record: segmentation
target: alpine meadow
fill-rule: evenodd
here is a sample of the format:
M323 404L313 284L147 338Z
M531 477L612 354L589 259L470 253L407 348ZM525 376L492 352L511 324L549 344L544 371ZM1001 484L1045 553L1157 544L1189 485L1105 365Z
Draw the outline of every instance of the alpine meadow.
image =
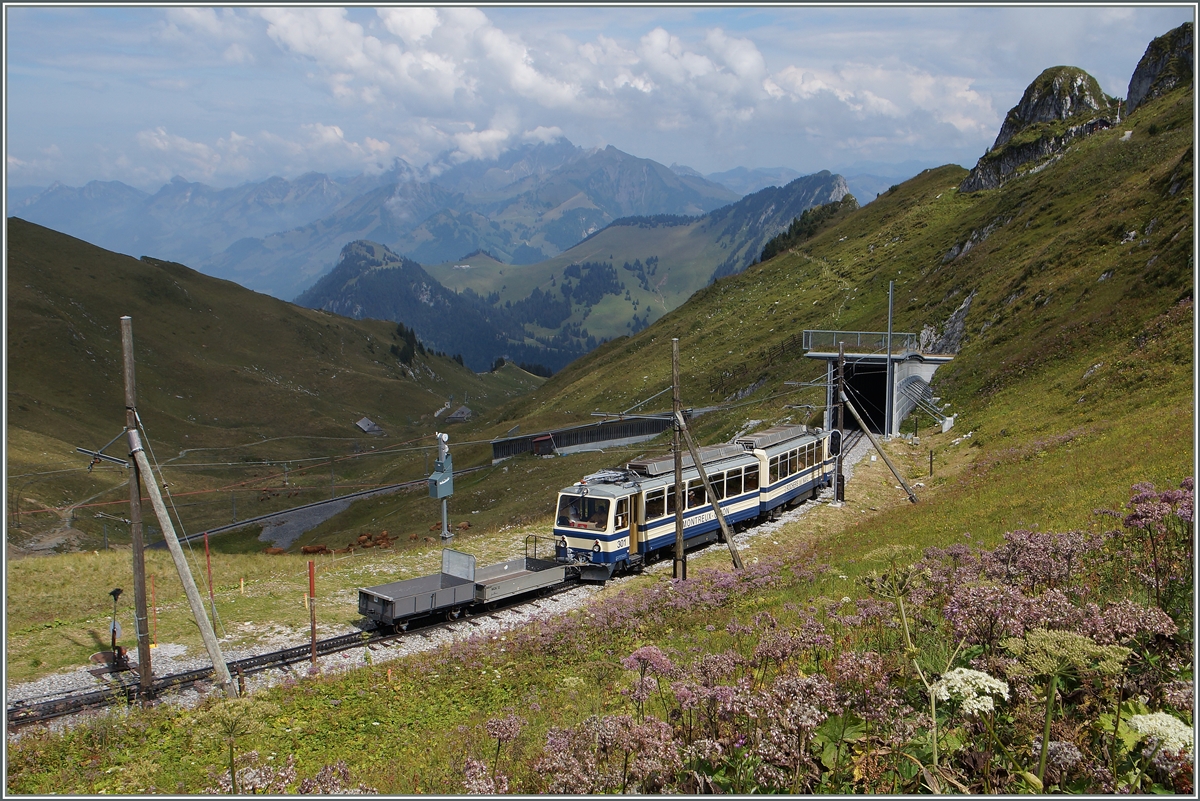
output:
M9 697L6 794L786 794L1194 794L1195 217L1192 23L1152 41L1124 98L1109 97L1083 69L1050 66L1030 84L975 167L931 167L872 198L857 198L825 172L731 202L702 178L674 181L696 209L672 218L579 211L579 242L538 221L544 259L502 261L489 251L445 262L435 232L464 230L466 215L444 211L388 242L317 243L343 260L294 305L164 259L126 257L15 216L7 220L6 694L103 664L115 617L134 655L128 470L75 449L126 458L120 316L132 317L138 415L162 491L226 658L303 645L302 657L227 695L215 679L144 704L125 700L73 717L20 728ZM678 340L681 400L696 444L713 446L774 425L826 426L827 366L801 348L803 331L884 332L891 326L948 359L930 382L946 426L918 407L874 451L866 440L849 453L844 503L831 490L737 535L741 570L721 543L687 554L687 578L673 576L670 558L627 576L404 632L387 647L370 644L358 589L437 574L447 547L492 566L552 537L558 491L602 470L671 454L672 430L645 441L493 459L492 442L670 410L673 340ZM206 651L144 490L156 660ZM455 476L448 504L453 540L440 542L441 508L425 482L439 457L434 432L448 432ZM479 369L496 354L440 344L421 334L425 325L450 327L461 342L528 345ZM319 660L306 650L314 638L362 634L364 643ZM267 516L308 504L323 511L284 535ZM428 270L392 247L403 239L438 255ZM532 361L551 351L563 357L551 371ZM539 217L525 205L512 231Z

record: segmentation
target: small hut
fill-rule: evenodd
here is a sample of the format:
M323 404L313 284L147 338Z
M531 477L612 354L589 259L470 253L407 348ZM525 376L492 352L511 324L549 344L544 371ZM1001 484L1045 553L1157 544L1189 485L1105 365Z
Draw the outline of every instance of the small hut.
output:
M356 422L356 426L365 433L377 436L385 436L385 431L369 418L365 417Z

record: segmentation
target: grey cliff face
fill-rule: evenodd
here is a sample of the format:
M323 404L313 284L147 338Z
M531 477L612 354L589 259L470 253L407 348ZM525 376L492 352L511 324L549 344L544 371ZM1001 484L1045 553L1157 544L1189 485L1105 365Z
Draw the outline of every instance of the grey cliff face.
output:
M993 146L979 161L959 187L959 192L970 192L997 188L1028 164L1057 157L1074 139L1111 127L1112 122L1103 115L1110 109L1109 101L1094 77L1077 67L1060 66L1045 70L1027 87L1020 102L1009 111ZM1066 122L1074 124L1052 128L1033 138L1017 136L1033 126Z
M1131 78L1127 93L1128 113L1132 113L1146 101L1160 96L1178 86L1190 84L1193 79L1193 24L1188 22L1152 41L1137 66Z
M1108 103L1096 80L1086 72L1077 68L1060 66L1046 70L1028 86L1019 104L1009 111L993 146L994 150L1004 145L1017 133L1030 125L1063 120L1079 115L1090 115L1108 108Z

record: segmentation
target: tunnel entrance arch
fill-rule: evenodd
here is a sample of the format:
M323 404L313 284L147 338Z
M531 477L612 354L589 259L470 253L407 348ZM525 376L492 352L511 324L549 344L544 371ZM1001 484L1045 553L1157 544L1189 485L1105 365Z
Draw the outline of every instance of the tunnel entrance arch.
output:
M953 416L947 417L937 405L928 385L938 367L952 360L953 354L926 353L921 350L918 335L894 331L889 338L886 332L807 331L803 332L806 357L827 360L827 428L836 426L835 384L839 345L844 346L845 364L845 392L872 433L888 437L898 435L904 419L911 413L918 411L930 415L947 431L953 424ZM842 416L847 431L860 428L851 413Z

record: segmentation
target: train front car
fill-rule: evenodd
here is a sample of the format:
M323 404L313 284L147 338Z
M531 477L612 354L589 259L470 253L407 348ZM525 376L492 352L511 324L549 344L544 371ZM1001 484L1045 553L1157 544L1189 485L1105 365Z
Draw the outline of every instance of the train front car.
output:
M557 559L578 565L581 579L587 581L605 581L615 573L625 572L630 566L630 513L634 498L638 493L637 477L626 471L609 470L590 475L573 485L560 491L553 530Z
M760 513L765 516L785 507L815 496L820 489L831 484L836 453L836 441L829 432L813 431L802 425L774 427L736 439L736 443L757 458L763 478L760 496Z

